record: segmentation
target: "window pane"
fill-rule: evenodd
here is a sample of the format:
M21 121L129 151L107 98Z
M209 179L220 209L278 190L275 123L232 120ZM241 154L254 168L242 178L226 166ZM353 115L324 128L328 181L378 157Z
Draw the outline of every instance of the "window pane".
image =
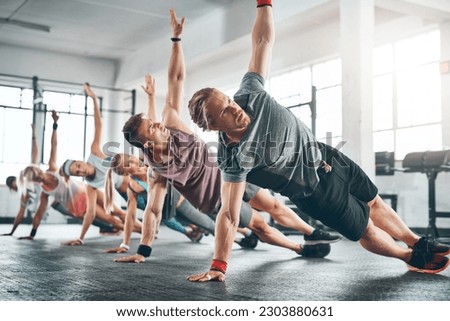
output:
M392 93L393 89L392 74L386 74L388 75L379 76L374 78L373 85L373 129L376 130L388 129L393 128L393 114Z
M30 162L22 163L1 163L0 161L0 184L5 184L7 176L14 176L18 177L20 175L20 171L24 169L29 163Z
M74 113L79 113L84 114L85 110L85 96L83 95L71 95L70 98L70 111Z
M0 86L0 105L15 107L20 107L20 99L21 89L19 88L12 87Z
M403 159L406 154L412 152L418 152L430 150L442 150L442 143L441 124L437 125L423 126L401 129L397 131L396 142L396 154L399 159Z
M343 136L334 136L328 135L327 137L323 137L317 138L318 141L324 143L333 147L345 153L344 149L345 147L345 143L347 142L343 142L342 137Z
M390 131L386 131L374 132L373 139L373 144L374 152L386 151L390 152L395 150L394 141L394 134L393 130L388 130Z
M69 94L46 91L45 91L43 95L43 103L47 105L47 110L54 110L58 112L60 111L69 112L70 96Z
M434 61L438 61L440 57L440 34L439 29L431 32L397 42L395 45L395 59L396 69L399 70L408 69L412 67Z
M67 159L83 160L83 149L84 127L84 116L61 113L59 116L57 135L58 142L57 149L57 165L60 166ZM48 163L50 154L51 144L52 125L53 121L49 113L46 118L46 128L44 142L44 150L43 159L44 163ZM92 141L87 141L87 146L90 150L90 145Z
M278 102L286 107L308 102L311 100L311 73L309 68L305 68L290 72L277 76L271 78L270 89L271 94Z
M427 65L408 71L398 72L398 126L401 127L422 124L432 123L441 121L441 99L439 65L437 63Z
M292 113L304 123L310 129L312 129L312 122L311 115L311 111L308 105L304 105L304 106L292 108L289 109Z
M22 107L32 109L33 107L33 90L29 89L25 89L23 90L22 91Z
M0 163L3 162L4 149L3 148L3 142L5 138L4 127L5 118L4 116L5 108L0 108ZM0 182L2 182L1 180Z
M333 87L317 91L317 126L316 137L322 138L325 137L327 132L331 132L333 136L342 136L342 91L341 86Z
M392 44L387 44L389 45L384 45L376 48L374 49L373 66L373 73L374 75L378 75L388 73L393 71L393 48Z
M31 136L32 110L7 109L4 109L4 134L2 138L3 140L3 162L22 163L29 163L31 159Z
M312 75L313 83L318 89L326 87L335 86L333 85L341 84L342 80L342 67L340 58L339 59L331 60L324 63L318 64L313 66L312 71Z

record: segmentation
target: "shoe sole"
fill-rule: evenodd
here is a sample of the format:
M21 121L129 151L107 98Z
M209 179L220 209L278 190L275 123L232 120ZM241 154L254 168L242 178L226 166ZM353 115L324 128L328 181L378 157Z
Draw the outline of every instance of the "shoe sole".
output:
M437 253L433 253L434 255L441 256L446 256L450 255L450 250L446 251L448 252Z
M426 274L436 274L441 272L445 270L450 264L450 260L448 260L446 264L441 269L435 270L420 269L412 266L408 264L407 265L407 266L409 270L414 272Z
M308 241L304 241L304 244L307 245L311 245L324 244L328 244L335 243L343 239L341 238L334 240L320 240Z

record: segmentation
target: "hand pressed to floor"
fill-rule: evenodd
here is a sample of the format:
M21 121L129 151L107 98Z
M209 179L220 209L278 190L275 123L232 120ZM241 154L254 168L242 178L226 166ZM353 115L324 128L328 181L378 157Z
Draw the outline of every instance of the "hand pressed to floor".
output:
M201 273L189 276L187 279L191 282L202 282L217 281L224 282L225 280L225 274L219 271L215 271L214 270L203 273Z
M145 262L145 257L139 254L135 254L133 255L132 255L124 257L120 257L113 260L114 262L131 263L141 263Z

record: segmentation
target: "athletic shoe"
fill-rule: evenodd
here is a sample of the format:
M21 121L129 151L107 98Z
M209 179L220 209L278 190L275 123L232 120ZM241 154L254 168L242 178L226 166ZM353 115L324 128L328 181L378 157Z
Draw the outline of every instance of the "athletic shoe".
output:
M243 248L249 249L253 249L257 246L259 239L256 234L252 232L250 235L251 236L246 236L240 240L234 241Z
M317 244L315 245L302 245L302 250L300 253L296 252L300 255L304 257L317 258L322 258L326 256L330 253L331 247L329 244Z
M448 257L437 255L430 252L424 252L413 248L412 256L411 260L407 264L409 270L414 272L432 274L438 273L446 269L450 265L450 261Z
M429 237L421 237L419 240L413 247L414 250L418 250L424 252L430 252L434 254L443 256L448 255L450 254L450 246L438 242L434 239Z
M333 235L323 230L319 229L315 229L311 235L304 235L305 245L306 245L327 244L337 242L342 239L342 237L338 235Z
M195 226L194 226L190 232L186 232L185 234L191 241L195 243L199 243L203 236L203 231L199 228Z

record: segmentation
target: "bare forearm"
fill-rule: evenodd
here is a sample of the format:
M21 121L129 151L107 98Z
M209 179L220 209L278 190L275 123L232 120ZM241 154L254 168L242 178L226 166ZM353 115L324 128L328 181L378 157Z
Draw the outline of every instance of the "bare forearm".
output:
M130 243L131 236L134 228L135 216L135 209L131 209L129 208L126 215L124 227L123 244L129 245Z
M184 81L186 72L185 69L184 55L182 46L181 41L173 42L171 55L169 63L169 68L168 73L169 81L177 82Z
M218 215L216 220L215 237L215 246L214 259L222 261L227 262L230 256L233 243L238 225L238 221L231 219L231 213L222 211Z
M156 99L154 94L150 94L152 95L148 95L148 105L147 116L154 121L157 121L156 114Z
M257 7L257 11L254 25L252 31L252 37L253 45L257 45L259 43L263 42L269 44L273 44L275 37L273 17L272 10L272 6L266 6L258 8Z
M82 229L80 236L80 240L84 240L84 238L89 228L93 222L95 218L95 212L91 211L87 211L87 212L83 218Z
M272 8L271 6L265 6L263 7L257 8L257 13L252 32L252 55L249 66L249 71L258 73L264 78L266 78L269 70L273 46L275 38L274 25L273 21Z
M157 226L159 221L158 219L161 215L161 213L158 214L150 210L144 212L142 231L141 239L140 244L151 246L154 240Z
M97 131L101 131L102 127L102 122L101 117L100 110L97 97L93 97L92 100L93 100L94 110L94 120L95 130Z
M31 163L34 164L38 164L38 148L36 140L36 137L33 129L32 144L32 154Z
M11 234L13 234L22 221L24 217L25 211L25 207L23 206L21 206L17 215L14 221L12 231L11 229Z

